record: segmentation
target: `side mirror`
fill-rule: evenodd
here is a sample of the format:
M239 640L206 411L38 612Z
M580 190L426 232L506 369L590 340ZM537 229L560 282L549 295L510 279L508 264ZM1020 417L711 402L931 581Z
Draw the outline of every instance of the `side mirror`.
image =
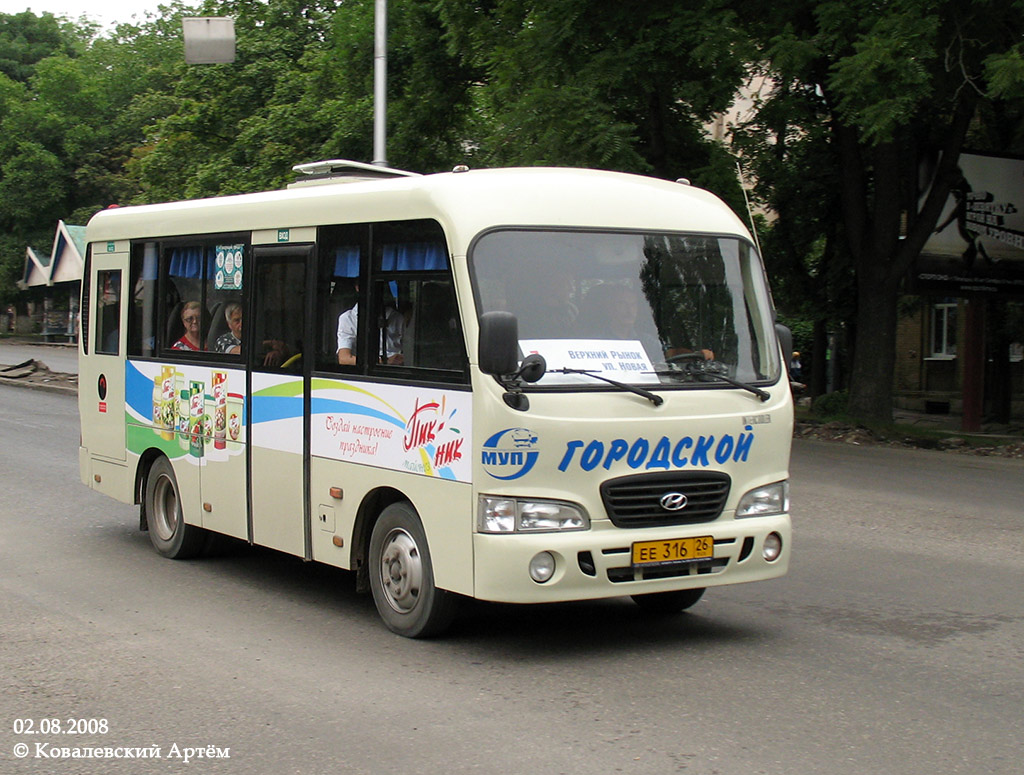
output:
M530 384L538 382L544 375L546 371L546 362L542 355L531 353L525 357L517 372L517 376L523 381Z
M491 311L483 314L480 319L478 350L479 367L483 373L498 376L512 374L518 370L518 322L514 314L502 311Z
M788 375L789 365L793 351L793 338L790 329L786 326L780 323L775 323L775 329L779 344L782 351L783 365L786 372Z

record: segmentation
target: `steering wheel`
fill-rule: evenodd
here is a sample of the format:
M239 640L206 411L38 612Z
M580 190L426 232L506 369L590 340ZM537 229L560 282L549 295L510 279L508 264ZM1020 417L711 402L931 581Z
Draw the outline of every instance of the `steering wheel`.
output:
M283 362L279 368L283 370L288 368L292 366L299 361L303 357L301 352L292 356Z
M665 361L670 364L680 363L688 361L701 361L706 360L702 351L681 352L671 356L666 356Z

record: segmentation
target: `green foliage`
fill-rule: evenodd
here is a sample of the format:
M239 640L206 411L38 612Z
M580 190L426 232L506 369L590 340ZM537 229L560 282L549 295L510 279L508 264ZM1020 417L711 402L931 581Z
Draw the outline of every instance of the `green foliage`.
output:
M793 350L798 352L807 353L811 352L813 341L813 321L805 318L793 317L779 315L777 319L779 323L789 328L793 338Z
M29 11L12 15L0 14L0 73L15 81L26 82L31 78L38 63L50 56L70 53L73 49L72 42L61 29L61 25L53 15L46 13L38 17Z
M907 125L920 111L922 103L934 96L931 67L939 55L937 50L939 18L900 8L897 3L894 12L884 15L858 14L858 20L867 28L850 43L850 53L836 58L830 69L829 88L838 96L837 114L850 124L858 128L867 142L890 142L900 128ZM841 39L856 20L845 18L836 24L836 35ZM844 12L856 11L856 5L842 3ZM823 25L826 35L832 30Z
M1017 44L1007 51L999 54L993 54L986 58L984 63L986 77L989 85L988 94L992 97L998 99L1019 99L1024 97L1024 46Z
M37 219L54 223L61 217L65 201L63 194L65 173L59 157L40 145L26 140L17 144L15 151L0 167L0 224L13 231L17 231L20 225Z
M479 85L474 94L477 133L472 137L473 154L482 164L578 165L648 173L667 178L688 177L696 183L721 183L724 164L701 130L701 124L729 105L743 76L742 37L738 34L735 14L717 2L651 2L640 8L613 0L562 0L558 2L503 0L471 5L458 0L441 0L437 4L448 31L448 43L477 73ZM728 173L731 191L718 193L738 194L733 173Z
M831 418L846 417L848 413L849 393L845 390L840 390L825 394L819 397L813 402L812 407L814 414L823 417Z

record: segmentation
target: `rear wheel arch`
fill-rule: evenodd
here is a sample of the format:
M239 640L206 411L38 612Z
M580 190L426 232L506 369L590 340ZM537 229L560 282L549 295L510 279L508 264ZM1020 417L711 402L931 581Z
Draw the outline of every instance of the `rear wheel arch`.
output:
M139 515L140 520L139 525L140 531L145 532L149 529L145 498L145 492L146 482L155 461L164 456L162 452L155 448L149 448L141 455L136 468L134 492L135 502L140 506Z
M201 554L207 545L209 533L200 527L185 522L184 509L174 469L169 459L162 454L154 459L145 478L145 485L142 499L149 524L149 536L154 549L162 555L171 559L188 559Z

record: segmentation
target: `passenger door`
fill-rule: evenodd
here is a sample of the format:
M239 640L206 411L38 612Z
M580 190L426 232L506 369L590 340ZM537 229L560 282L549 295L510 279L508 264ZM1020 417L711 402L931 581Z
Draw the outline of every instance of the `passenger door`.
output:
M251 537L255 543L304 557L310 557L309 536L310 514L308 492L309 404L307 385L310 321L309 269L314 250L312 244L255 247L253 251L254 283L248 314L247 341L244 347L250 365L249 418L250 459L249 466Z
M125 461L125 339L122 323L122 282L127 260L128 243L109 243L109 252L93 254L87 265L88 273L81 326L81 347L86 356L80 364L79 408L82 419L82 444L91 455L118 461Z

